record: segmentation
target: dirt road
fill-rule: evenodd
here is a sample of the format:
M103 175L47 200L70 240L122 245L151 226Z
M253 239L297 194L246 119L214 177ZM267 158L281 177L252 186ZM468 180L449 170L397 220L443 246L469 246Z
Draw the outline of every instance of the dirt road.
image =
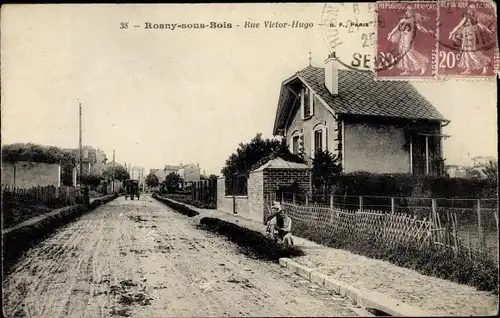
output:
M19 315L52 317L71 316L85 317L120 316L143 317L188 316L356 316L363 313L348 301L332 294L282 269L278 265L249 258L238 252L238 247L223 238L196 228L192 219L176 213L147 195L136 201L130 201L121 197L101 207L59 230L51 237L28 251L13 268L13 272L4 279L4 313L10 317Z

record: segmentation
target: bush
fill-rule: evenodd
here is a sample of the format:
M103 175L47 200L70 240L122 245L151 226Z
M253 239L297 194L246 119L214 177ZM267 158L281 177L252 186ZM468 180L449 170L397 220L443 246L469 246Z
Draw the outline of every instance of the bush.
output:
M290 247L275 243L274 240L270 239L258 232L220 219L208 217L205 217L200 220L199 228L206 230L225 236L231 241L239 245L243 254L251 256L260 259L272 261L278 263L280 258L287 257L294 257L303 256L304 252L299 247L295 246Z
M355 173L342 174L335 177L335 186L332 194L337 195L368 196L411 197L455 198L465 198L474 199L497 196L497 184L491 180L478 180L459 178L450 178L427 176L418 176L407 174L376 174L364 172L353 172Z
M154 194L153 197L154 198L170 207L171 208L180 213L187 216L192 217L199 215L199 213L182 204L173 201L161 196Z
M50 164L57 163L67 164L73 167L75 166L76 158L73 152L65 150L52 146L44 146L31 143L16 143L2 146L2 161L11 162L24 161L48 163Z
M386 260L398 266L409 268L417 271L425 275L429 275L476 287L480 290L493 292L498 294L499 285L498 268L496 263L485 255L477 253L471 257L462 252L455 255L452 251L439 248L435 245L428 245L423 248L414 244L388 246L373 239L359 237L344 239L327 234L318 230L304 222L296 222L292 230L293 234L330 247L348 250L354 253L372 258Z
M164 196L173 200L177 201L194 206L198 208L207 209L216 209L216 204L215 202L205 203L193 200L192 201L191 194L187 195L188 194L165 194Z

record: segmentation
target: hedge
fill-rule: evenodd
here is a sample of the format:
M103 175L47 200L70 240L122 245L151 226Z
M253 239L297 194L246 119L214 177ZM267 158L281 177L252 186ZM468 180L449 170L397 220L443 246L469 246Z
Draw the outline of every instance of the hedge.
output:
M481 180L458 178L451 178L427 176L417 176L409 174L376 174L364 172L356 172L340 175L335 177L335 184L331 194L336 195L365 196L409 197L434 198L450 198L473 199L497 197L497 184L496 180Z
M67 164L74 166L76 161L76 157L74 153L68 150L64 150L54 146L46 146L29 143L15 143L2 146L2 161L11 162L23 161L47 163L58 163Z

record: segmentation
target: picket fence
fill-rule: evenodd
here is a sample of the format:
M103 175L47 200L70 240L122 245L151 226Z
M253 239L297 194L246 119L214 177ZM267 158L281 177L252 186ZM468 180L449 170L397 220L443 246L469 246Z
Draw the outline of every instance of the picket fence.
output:
M470 235L465 240L457 234L458 223L456 213L449 211L442 213L431 213L428 217L420 218L401 213L385 213L373 210L356 211L336 208L329 208L314 204L302 205L284 201L283 208L296 224L304 224L327 237L331 237L345 241L362 239L373 240L385 246L406 245L412 244L424 248L431 243L442 249L448 249L454 252L465 251L470 257L477 252L485 251L484 246L472 247Z
M62 186L58 187L52 186L40 186L29 188L19 188L8 186L4 186L2 189L2 199L4 206L8 206L10 203L17 202L27 206L32 205L46 206L52 208L60 207L68 205L74 205L76 201L77 191L75 187Z

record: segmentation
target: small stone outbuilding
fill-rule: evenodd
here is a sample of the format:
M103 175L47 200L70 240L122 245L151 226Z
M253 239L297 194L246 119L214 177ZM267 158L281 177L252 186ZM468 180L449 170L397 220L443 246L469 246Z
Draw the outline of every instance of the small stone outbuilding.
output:
M273 201L281 199L281 191L286 191L290 186L294 185L297 190L303 193L311 193L311 170L306 164L300 163L290 162L278 157L270 160L250 173L248 180L247 196L226 196L224 191L225 184L224 179L219 179L218 188L218 208L228 213L235 213L243 217L260 222L264 222L264 217L267 212L267 204Z

